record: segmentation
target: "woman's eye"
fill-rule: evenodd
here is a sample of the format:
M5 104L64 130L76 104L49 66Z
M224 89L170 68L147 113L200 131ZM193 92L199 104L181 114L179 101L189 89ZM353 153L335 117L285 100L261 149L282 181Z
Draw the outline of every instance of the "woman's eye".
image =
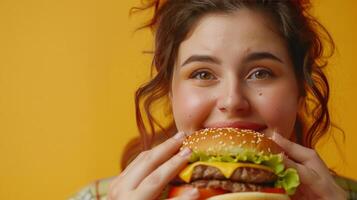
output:
M207 71L199 71L194 73L193 73L191 77L191 78L195 79L204 80L211 80L215 79L215 76L211 73Z
M260 80L269 78L273 76L272 72L268 70L266 70L260 69L262 70L258 70L254 72L247 78L252 79Z

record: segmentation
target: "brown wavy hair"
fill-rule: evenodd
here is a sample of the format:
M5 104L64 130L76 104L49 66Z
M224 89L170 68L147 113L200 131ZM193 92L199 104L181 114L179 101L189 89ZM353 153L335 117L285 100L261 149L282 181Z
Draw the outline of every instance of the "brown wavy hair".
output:
M155 38L152 65L152 79L138 88L135 94L136 121L140 136L129 142L124 151L121 164L123 169L140 151L147 150L168 138L177 131L173 120L169 102L167 98L170 91L173 70L177 55L179 46L193 26L200 18L209 13L231 13L245 7L268 15L276 24L280 33L287 42L301 96L304 97L304 106L298 113L295 127L297 142L309 148L314 148L318 140L328 132L332 125L328 109L329 85L323 70L327 65L327 59L333 55L335 48L332 38L326 29L309 12L311 5L310 0L164 0L147 0L142 2L142 6L132 8L131 13L153 9L154 13L150 21L140 28L149 28L153 31ZM166 125L160 123L155 114L158 108L155 103L161 102L161 108L165 110L170 120Z

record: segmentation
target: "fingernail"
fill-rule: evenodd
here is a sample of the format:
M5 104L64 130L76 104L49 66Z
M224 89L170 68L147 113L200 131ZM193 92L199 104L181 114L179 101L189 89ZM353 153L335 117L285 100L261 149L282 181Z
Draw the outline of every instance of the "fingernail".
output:
M275 128L271 128L273 129L270 129L267 133L268 138L272 140L277 139L273 137L276 137L273 135L277 134L277 129Z
M183 157L186 157L190 155L191 154L191 150L190 149L186 147L187 148L185 148L179 152L179 155Z
M185 136L184 132L177 132L179 133L175 134L173 138L177 140L181 140L180 141L184 139L185 137Z
M191 198L198 198L199 197L199 193L197 188L192 188L194 189L191 189L183 193L185 194L182 195L186 196L189 196Z
M278 133L274 131L271 137L272 140L276 141L279 137Z

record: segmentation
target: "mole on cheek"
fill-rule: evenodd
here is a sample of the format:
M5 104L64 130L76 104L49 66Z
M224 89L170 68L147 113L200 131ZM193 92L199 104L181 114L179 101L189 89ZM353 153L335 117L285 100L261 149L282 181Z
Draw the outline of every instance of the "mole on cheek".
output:
M261 95L262 97L263 93L261 89L260 89L256 90L256 91L260 97Z

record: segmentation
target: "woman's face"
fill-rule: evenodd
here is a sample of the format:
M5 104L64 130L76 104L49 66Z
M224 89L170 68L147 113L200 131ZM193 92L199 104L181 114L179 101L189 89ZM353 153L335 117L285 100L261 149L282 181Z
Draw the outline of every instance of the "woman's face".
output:
M230 14L209 14L200 19L180 46L173 76L170 96L176 125L179 131L189 132L208 127L225 127L248 128L267 134L275 130L289 139L293 131L298 109L299 97L297 82L294 73L292 62L289 56L286 43L276 30L274 23L264 14L246 9L242 9Z

